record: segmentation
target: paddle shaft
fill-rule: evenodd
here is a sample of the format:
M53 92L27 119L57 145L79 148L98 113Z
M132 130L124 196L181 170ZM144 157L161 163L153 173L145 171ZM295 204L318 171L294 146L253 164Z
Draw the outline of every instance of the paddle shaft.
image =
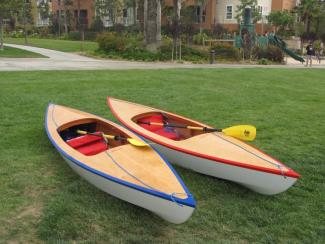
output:
M108 139L119 140L123 140L127 141L127 138L126 138L119 136L110 135L102 134L94 133L90 133L85 131L79 130L77 130L77 133L86 135L86 134L102 137L104 137Z
M152 125L164 126L165 127L181 128L195 130L205 131L210 132L222 132L222 129L213 128L203 127L187 126L184 125L168 124L153 122L139 122L137 123Z

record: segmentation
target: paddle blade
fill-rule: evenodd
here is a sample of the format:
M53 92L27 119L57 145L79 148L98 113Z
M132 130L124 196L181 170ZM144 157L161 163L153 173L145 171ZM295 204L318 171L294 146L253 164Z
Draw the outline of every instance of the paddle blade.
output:
M131 144L138 147L144 147L149 145L145 143L145 142L137 140L132 138L128 138L127 141Z
M229 136L230 136L243 140L248 141L252 141L255 139L256 135L256 129L254 126L248 125L240 125L236 126L233 126L222 130L223 133Z

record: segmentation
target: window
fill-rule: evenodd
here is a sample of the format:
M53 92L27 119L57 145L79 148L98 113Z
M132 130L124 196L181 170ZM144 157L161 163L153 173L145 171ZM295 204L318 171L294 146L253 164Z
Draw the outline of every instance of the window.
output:
M233 17L233 6L229 5L227 6L226 7L226 19L232 19Z
M258 9L259 14L262 15L263 11L263 7L259 5L257 9Z
M128 11L125 7L123 10L123 17L126 18L128 17Z
M196 11L195 9L196 15L196 23L200 23L200 18L201 10L202 6L196 6ZM203 9L202 12L202 23L205 23L206 11L206 9Z

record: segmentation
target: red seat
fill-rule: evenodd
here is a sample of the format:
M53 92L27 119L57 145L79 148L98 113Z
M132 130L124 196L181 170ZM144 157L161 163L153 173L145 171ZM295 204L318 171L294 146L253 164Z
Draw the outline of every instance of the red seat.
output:
M150 131L167 138L170 139L175 140L179 140L179 136L172 130L167 130L166 127L158 125L151 125L140 123L143 122L148 122L163 123L163 116L161 115L153 115L139 120L139 125L143 128Z
M177 132L172 131L168 131L164 128L163 128L161 129L160 129L154 132L155 133L162 136L167 138L170 139L175 140L179 140L179 136L175 133Z
M163 123L163 116L161 115L155 115L147 117L146 117L139 120L139 123L141 127L150 131L154 132L158 130L163 128L163 126L157 125L151 125L140 123L143 122L148 122Z
M88 156L94 155L99 153L108 149L108 145L102 140L104 139L99 136L91 135L82 135L84 136L77 137L66 141L69 145L81 153Z

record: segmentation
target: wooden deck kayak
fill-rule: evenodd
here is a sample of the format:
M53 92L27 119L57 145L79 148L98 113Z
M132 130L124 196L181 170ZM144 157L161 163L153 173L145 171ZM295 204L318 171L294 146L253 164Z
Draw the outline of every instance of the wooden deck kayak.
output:
M270 195L279 193L285 191L294 184L299 177L297 173L277 160L263 152L240 140L227 136L221 132L208 132L192 130L184 128L169 128L168 126L150 125L147 122L174 124L199 127L211 127L202 123L165 111L109 97L108 98L108 104L112 112L119 121L125 126L151 143L171 162L198 172L220 178L236 182L262 194Z
M178 175L169 163L163 159L151 146L138 147L131 144L124 138L130 138L145 143L142 139L126 129L108 120L106 120L94 115L59 105L51 104L47 107L45 127L48 137L58 151L76 173L98 188L116 197L149 210L155 213L171 223L183 223L189 218L195 208L196 204L194 199ZM104 140L103 134L109 135L113 135L115 139ZM90 133L81 135L80 131L86 131Z

